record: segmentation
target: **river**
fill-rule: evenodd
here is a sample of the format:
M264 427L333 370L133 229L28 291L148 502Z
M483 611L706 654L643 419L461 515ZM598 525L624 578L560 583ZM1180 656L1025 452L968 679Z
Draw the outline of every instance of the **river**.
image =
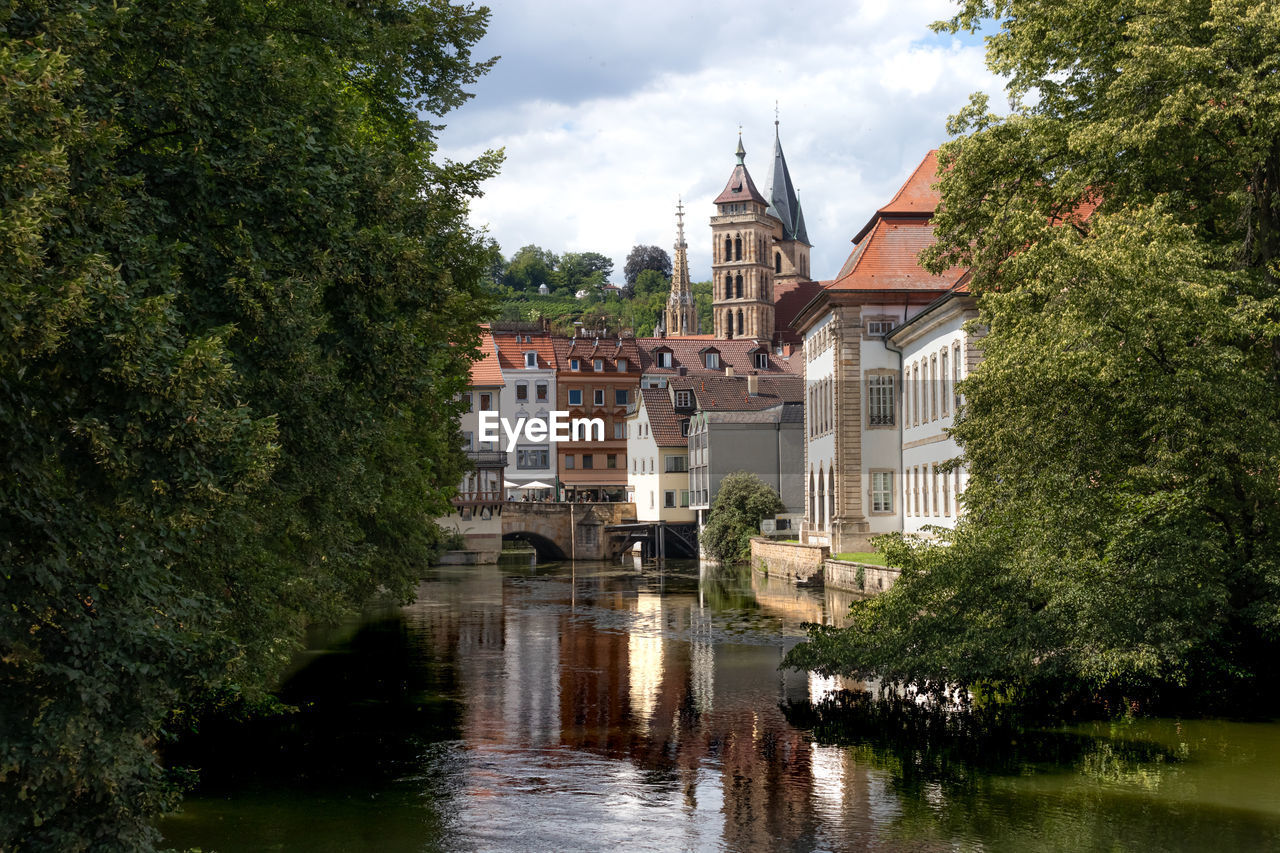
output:
M663 571L580 564L531 569L464 567L432 570L411 607L372 610L361 621L317 637L280 694L299 711L282 719L212 726L178 754L199 769L199 782L179 813L160 823L167 845L211 851L432 851L1203 850L1280 850L1280 723L1155 720L1024 732L997 747L969 744L945 749L809 728L802 709L840 684L777 667L783 653L803 637L803 623L839 621L850 600L838 591L806 590L747 571L676 564Z

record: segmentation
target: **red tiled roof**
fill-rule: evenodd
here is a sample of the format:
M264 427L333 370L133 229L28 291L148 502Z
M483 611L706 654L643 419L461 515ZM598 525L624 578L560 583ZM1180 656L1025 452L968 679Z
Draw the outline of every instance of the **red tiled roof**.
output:
M789 281L775 284L775 320L776 336L788 342L797 343L801 341L800 336L793 331L793 323L800 310L823 289L824 283L815 281Z
M641 352L643 371L648 374L677 375L683 366L688 374L723 376L725 366L732 367L738 376L745 376L750 370L757 370L752 354L762 349L768 353L768 367L761 370L773 373L799 373L804 369L800 357L783 358L772 353L769 340L758 341L746 338L716 339L710 335L636 339ZM720 352L720 368L705 368L702 353L710 345ZM655 353L664 347L672 351L672 366L668 368L657 366Z
M934 186L938 173L937 148L927 153L921 162L891 200L877 211L882 214L933 214L940 200L940 194Z
M753 396L748 393L748 379L742 376L673 377L669 383L672 390L691 390L694 395L696 408L709 411L747 411L765 409L784 403L801 403L804 399L804 377L792 374L780 375L758 375L758 394Z
M649 419L651 432L658 446L687 446L687 439L681 432L680 419L675 413L669 391L665 389L647 388L641 390L644 406Z
M768 204L756 188L744 164L739 163L735 167L725 188L714 201L713 204L753 201L763 204Z
M482 358L472 363L470 370L471 385L475 387L480 386L503 386L504 382L493 336L486 324L482 325L480 332L480 342L479 347Z
M504 371L525 369L524 352L533 351L537 353L539 369L555 369L556 364L554 348L551 336L545 332L513 332L500 331L492 333L497 349L499 362Z
M627 369L624 375L638 376L642 368L642 355L635 338L626 338L620 339L613 337L598 338L576 337L553 337L552 342L555 353L557 370L570 371L569 358L577 358L581 360L579 373L589 374L593 372L593 360L597 358L605 359L605 373L616 373L616 363L619 358L625 358L627 362Z
M931 274L921 266L918 257L920 252L935 242L933 227L928 216L915 216L907 218L877 218L871 230L854 250L838 278L826 286L830 290L945 290L956 283L966 269L954 267L939 275Z

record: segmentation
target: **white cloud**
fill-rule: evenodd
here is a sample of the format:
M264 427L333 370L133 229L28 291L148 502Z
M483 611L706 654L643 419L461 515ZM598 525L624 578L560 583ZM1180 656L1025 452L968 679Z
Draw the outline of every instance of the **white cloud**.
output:
M986 71L977 40L934 36L926 25L951 11L947 2L864 3L852 9L838 3L784 6L716 1L690 9L674 4L616 7L593 3L538 4L495 3L491 34L478 50L505 54L492 78L477 88L477 99L446 120L441 154L466 160L487 148L506 148L507 163L473 206L472 222L486 226L508 255L530 242L555 251L599 251L614 258L618 281L625 256L635 243L672 246L676 197L684 197L693 278L710 277L710 204L732 171L738 124L742 124L748 166L762 193L768 187L775 100L780 104L782 141L814 245L812 273L832 277L848 254L850 237L892 193L926 152L943 141L946 116L964 104L971 91L998 92L1001 82Z

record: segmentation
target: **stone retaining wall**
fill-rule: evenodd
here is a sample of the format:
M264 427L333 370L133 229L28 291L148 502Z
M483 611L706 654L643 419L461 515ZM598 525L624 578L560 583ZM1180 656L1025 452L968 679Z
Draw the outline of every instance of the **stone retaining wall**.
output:
M886 590L895 583L900 575L900 569L879 565L831 559L825 559L823 567L824 582L827 586L866 593L873 594Z
M831 551L825 546L775 542L759 537L751 539L751 566L771 576L785 578L795 582L821 582L824 561Z

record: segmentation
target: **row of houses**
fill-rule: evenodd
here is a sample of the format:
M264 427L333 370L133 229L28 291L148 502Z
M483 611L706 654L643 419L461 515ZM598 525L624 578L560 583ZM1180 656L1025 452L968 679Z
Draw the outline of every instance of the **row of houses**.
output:
M788 512L797 518L801 543L828 546L833 553L867 550L874 535L897 531L920 533L930 526L952 526L962 512L967 475L949 431L960 405L959 384L981 360L971 322L978 314L962 267L935 273L922 269L917 256L934 241L932 219L938 203L936 152L929 152L894 195L853 234L850 256L832 279L808 281L764 247L771 242L807 259L807 237L801 228L776 234L775 211L788 208L777 192L769 202L753 188L740 144L737 164L712 218L716 303L729 313L720 335L674 335L640 339L591 332L559 337L538 326L496 325L483 329L485 357L476 364L463 437L478 469L463 487L461 506L513 497L577 501L631 501L640 521L703 522L725 475L750 470L777 489ZM475 417L487 409L509 418L546 418L553 409L603 421L604 435L593 441L479 443ZM678 271L663 326L689 329L683 218L676 242ZM767 338L739 333L738 302L761 314L744 328L767 329ZM739 292L738 275L749 285Z

